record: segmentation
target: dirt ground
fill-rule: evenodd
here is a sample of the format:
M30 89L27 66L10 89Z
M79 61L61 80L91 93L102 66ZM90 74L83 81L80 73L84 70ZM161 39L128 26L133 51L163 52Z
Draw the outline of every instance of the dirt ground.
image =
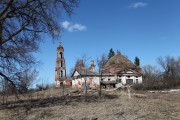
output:
M0 120L180 120L180 92L164 93L153 93L133 91L131 95L131 99L128 98L127 91L103 91L101 98L96 91L88 91L88 95L86 96L79 93L68 95L64 98L60 97L52 97L41 99L37 99L14 102L7 104L0 104Z

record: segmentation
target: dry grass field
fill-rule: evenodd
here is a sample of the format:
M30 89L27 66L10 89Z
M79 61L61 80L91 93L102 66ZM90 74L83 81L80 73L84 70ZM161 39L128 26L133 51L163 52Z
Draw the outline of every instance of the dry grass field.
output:
M44 92L43 98L36 98L38 93L32 93L35 95L31 97L31 100L26 100L26 99L8 103L9 104L1 104L0 109L0 120L180 120L180 92L164 93L150 93L146 92L132 91L131 99L128 98L127 91L121 91L103 90L101 98L98 96L98 92L94 90L89 90L87 96L84 95L82 91L80 92L73 93L64 97L60 96L62 92L58 89L51 89ZM67 89L66 92L70 91L72 90Z

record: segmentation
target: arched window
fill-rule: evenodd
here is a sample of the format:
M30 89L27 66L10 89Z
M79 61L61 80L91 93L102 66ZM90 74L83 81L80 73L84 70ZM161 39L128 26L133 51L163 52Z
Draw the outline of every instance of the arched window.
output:
M62 60L63 56L63 53L61 51L60 53L60 57Z
M62 63L60 61L59 66L59 67L63 66L61 65Z
M60 78L64 77L63 76L63 71L60 71Z
M60 67L63 67L63 61L60 62Z
M60 58L60 54L58 53L57 52L57 57Z

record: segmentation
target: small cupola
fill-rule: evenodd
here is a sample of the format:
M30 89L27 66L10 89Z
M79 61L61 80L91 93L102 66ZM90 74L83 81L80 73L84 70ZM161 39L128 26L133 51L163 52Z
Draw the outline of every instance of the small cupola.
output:
M121 53L118 49L117 51L117 55L121 55Z

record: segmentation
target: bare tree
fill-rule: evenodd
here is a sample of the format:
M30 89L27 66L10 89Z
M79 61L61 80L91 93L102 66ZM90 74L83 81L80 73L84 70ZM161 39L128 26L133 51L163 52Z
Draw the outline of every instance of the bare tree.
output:
M99 68L99 70L100 70L105 67L105 66L108 61L107 55L106 54L102 54L100 58L97 58L97 64Z
M16 78L13 79L16 79L18 90L22 92L21 93L29 92L28 91L29 87L34 84L32 83L37 79L38 73L35 69L31 70L32 69L28 69L26 70L21 73L16 73Z
M177 59L173 57L167 56L165 58L159 57L157 60L160 66L162 67L163 71L163 80L164 86L171 87L173 87L179 84L180 84L180 70L179 72L180 68L180 58Z
M47 81L48 83L48 78L40 78L38 79L39 83L40 84L36 84L36 89L40 91L43 91L47 89L46 87L48 87Z
M87 62L91 57L87 57L87 55L86 54L82 54L81 57L82 58L77 58L76 63L74 70L77 69L79 69L84 70L85 74L84 73L84 77L85 83L84 81L85 95L85 101L87 101L87 91L88 87L87 78L86 76L88 67Z
M164 75L168 77L169 75L169 77L172 76L176 76L177 75L176 72L178 68L178 62L174 59L176 58L168 56L163 59L162 57L160 57L158 58L157 61L162 68L164 72Z
M7 96L8 98L7 93L7 81L3 80L3 78L1 78L0 81L0 91L2 98L2 103L5 103L7 100Z
M97 61L96 61L99 69L99 73L101 76L99 79L100 79L99 93L100 98L101 97L102 89L101 79L102 79L102 74L101 69L103 69L107 63L108 62L108 58L106 54L102 54L100 58L97 57Z
M37 63L37 61L34 57L32 53L37 51L39 47L39 44L42 40L41 36L43 32L44 33L50 35L54 39L60 36L60 32L61 28L58 22L59 14L65 11L69 15L73 14L73 10L78 4L78 0L1 0L0 3L0 64L0 75L3 79L8 81L13 87L13 88L17 88L14 77L17 73L21 73L26 70L23 68L30 68L34 67Z
M158 70L156 66L148 65L144 65L146 66L143 66L142 70L144 78L145 77L154 77L154 78L159 76L161 74L160 70Z
M80 58L77 58L75 68L83 68L84 69L88 68L88 63L87 63L90 59L92 57L88 57L86 54L82 54Z
M161 74L162 74L160 70L155 66L150 65L146 65L142 67L143 78L143 82L142 84L138 84L133 87L136 87L136 89L161 89L162 87L161 78Z
M88 62L91 58L92 57L88 57L86 54L82 54L80 59L78 60L82 60L85 68L89 67L88 66Z

